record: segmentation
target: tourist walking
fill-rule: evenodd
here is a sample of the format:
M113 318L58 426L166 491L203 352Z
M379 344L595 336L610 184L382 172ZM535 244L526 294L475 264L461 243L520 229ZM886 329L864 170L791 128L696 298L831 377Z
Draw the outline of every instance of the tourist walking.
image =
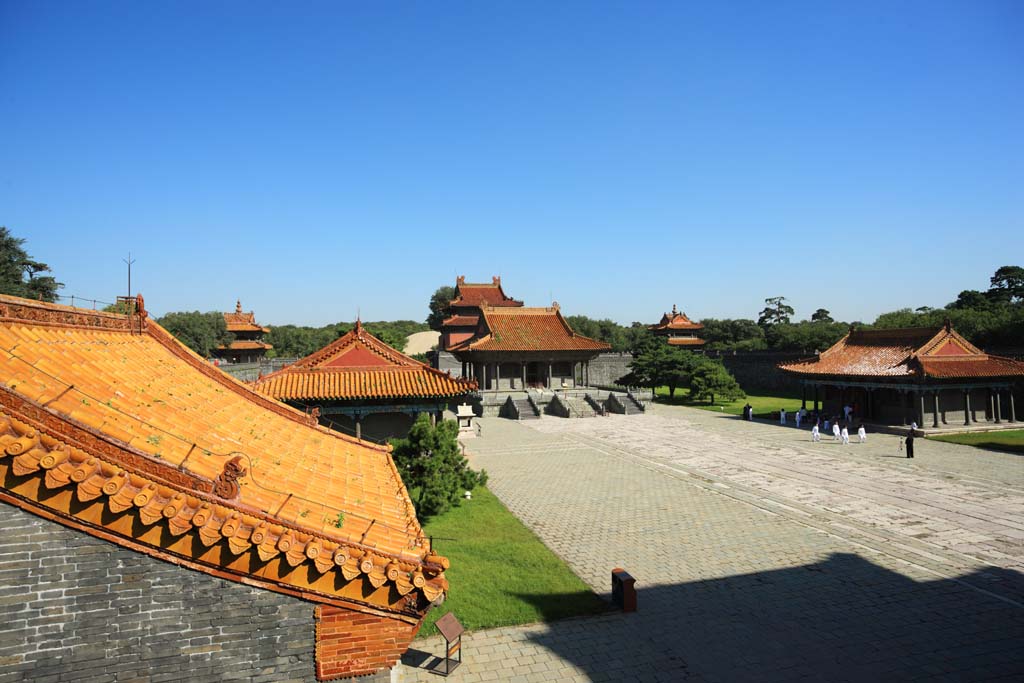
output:
M785 425L786 423L786 413L785 409L780 409L780 424Z
M799 411L795 413L795 423L797 428L800 428L802 416L801 411Z
M847 426L846 427L845 423L841 430L841 439L843 445L849 445L849 434Z
M811 432L812 438L812 442L820 442L820 436L818 424L816 421L812 428Z
M858 428L858 437L860 443L865 443L867 439L866 438L866 431L864 425L860 424Z
M910 431L905 439L906 453L906 458L914 458L914 435L913 431Z

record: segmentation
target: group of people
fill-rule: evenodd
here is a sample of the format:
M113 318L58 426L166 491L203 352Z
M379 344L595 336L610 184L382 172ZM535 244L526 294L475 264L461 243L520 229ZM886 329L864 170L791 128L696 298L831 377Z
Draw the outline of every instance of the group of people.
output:
M811 437L813 442L821 442L821 431L832 434L832 439L846 445L850 443L850 429L857 411L857 405L845 405L842 410L842 415L823 416L817 411L808 411L803 407L794 413L795 427L800 428L802 423L808 420L812 420ZM914 422L905 439L901 441L901 446L905 446L907 458L914 458L914 431L918 426ZM867 435L864 423L860 422L856 431L859 443L866 443ZM753 407L748 403L742 407L742 418L748 421L753 421ZM779 410L779 420L781 425L787 425L788 413L784 408Z
M839 416L834 416L830 419L824 419L824 429L827 434L831 423L831 432L833 436L833 440L840 440L844 446L850 444L849 427L849 421L844 420L840 420ZM821 423L820 419L816 419L811 431L812 441L817 442L821 441ZM860 443L865 443L867 439L865 426L862 422L858 427L857 434Z

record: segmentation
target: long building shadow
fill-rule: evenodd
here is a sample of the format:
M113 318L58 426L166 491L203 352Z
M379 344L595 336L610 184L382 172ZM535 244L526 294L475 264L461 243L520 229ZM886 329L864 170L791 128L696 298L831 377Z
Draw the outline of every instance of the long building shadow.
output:
M919 582L852 554L835 554L820 563L690 583L644 587L638 576L638 612L555 622L547 629L529 631L529 639L584 671L592 680L619 680L630 675L642 680L767 681L805 680L838 681L948 680L957 681L1024 680L1024 605L977 590L959 580L941 579ZM979 575L960 577L975 585L1001 578L1016 583L1022 579L1019 573L991 567ZM520 596L544 610L554 604L551 596Z

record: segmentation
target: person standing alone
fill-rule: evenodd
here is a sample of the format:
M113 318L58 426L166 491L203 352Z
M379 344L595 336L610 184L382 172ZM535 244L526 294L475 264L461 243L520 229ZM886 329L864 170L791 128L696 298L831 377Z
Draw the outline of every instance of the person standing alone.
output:
M912 430L907 433L908 434L905 440L906 452L907 453L906 458L914 458L914 434Z

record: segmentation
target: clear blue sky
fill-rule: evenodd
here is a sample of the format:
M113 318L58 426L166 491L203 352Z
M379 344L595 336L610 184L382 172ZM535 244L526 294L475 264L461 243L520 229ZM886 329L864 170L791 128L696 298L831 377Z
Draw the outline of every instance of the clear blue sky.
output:
M675 302L692 317L756 317L766 297L785 294L803 319L820 305L843 320L872 320L878 313L906 306L944 305L965 288L984 289L997 266L1024 263L1024 2L968 0L962 2L536 3L0 2L0 224L26 240L31 255L50 264L68 294L109 300L126 289L123 258L130 249L137 260L132 282L152 310L231 310L237 297L267 324L321 324L338 320L424 318L429 294L461 273L478 282L500 273L508 292L534 306L558 299L566 313L652 323Z

